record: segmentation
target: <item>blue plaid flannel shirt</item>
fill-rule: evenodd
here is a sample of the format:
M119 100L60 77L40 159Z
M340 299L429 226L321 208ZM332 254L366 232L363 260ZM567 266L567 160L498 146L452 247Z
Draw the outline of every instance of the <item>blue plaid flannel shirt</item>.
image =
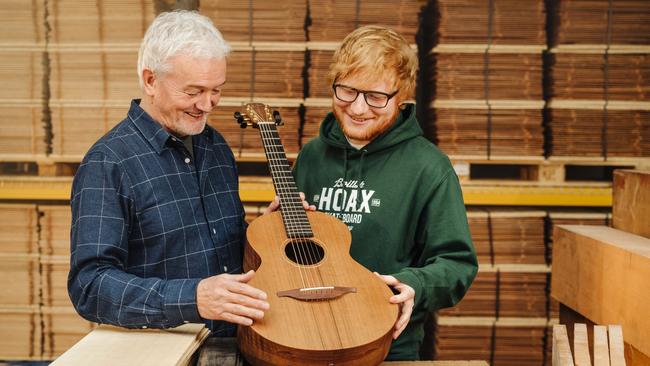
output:
M139 107L139 100L134 100L125 119L92 146L84 158L75 176L72 189L71 267L68 279L69 294L77 312L88 320L133 328L138 327L167 328L190 322L204 322L218 336L233 336L236 328L230 323L205 320L199 316L196 301L196 288L200 279L223 273L240 273L245 230L244 211L238 193L238 179L234 157L222 136L209 126L201 134L193 136L194 160L181 141L172 136Z

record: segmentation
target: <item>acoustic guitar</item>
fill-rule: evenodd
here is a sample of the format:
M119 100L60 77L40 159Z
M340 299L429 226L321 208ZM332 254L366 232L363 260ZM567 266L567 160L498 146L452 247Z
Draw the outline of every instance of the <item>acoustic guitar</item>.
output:
M276 126L281 123L278 112L271 113L267 105L257 103L245 104L245 111L235 113L235 117L242 127L253 126L259 129L276 193L280 198L280 211L265 215L254 220L247 229L247 242L244 254L244 270L256 269L257 273L249 284L266 292L270 306L263 319L248 327L240 326L238 330L238 344L241 352L252 365L377 365L384 360L390 347L392 331L398 316L398 306L387 301L392 295L390 288L375 275L351 258L349 254L351 235L347 226L338 219L320 212L305 212Z

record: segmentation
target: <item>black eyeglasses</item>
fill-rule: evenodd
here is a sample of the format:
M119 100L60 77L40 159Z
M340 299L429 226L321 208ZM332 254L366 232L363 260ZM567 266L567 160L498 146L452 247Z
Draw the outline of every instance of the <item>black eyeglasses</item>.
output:
M363 94L366 103L371 107L378 108L382 108L386 107L390 99L394 97L398 92L399 90L389 94L384 92L360 90L340 84L333 84L332 86L336 98L343 102L350 103L354 102L358 98L359 93Z

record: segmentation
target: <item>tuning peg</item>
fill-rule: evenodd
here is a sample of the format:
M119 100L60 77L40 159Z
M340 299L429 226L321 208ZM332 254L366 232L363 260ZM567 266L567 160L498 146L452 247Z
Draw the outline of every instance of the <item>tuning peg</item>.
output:
M240 126L242 129L247 127L247 125L246 118L238 111L234 113L234 117L236 121Z
M274 121L276 124L277 125L282 125L284 124L282 120L279 112L277 111L273 111L272 116L273 114Z

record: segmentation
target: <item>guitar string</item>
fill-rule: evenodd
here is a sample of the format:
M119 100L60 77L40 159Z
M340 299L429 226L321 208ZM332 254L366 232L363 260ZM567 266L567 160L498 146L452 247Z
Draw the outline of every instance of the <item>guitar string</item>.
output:
M297 236L308 235L303 232L310 229L302 203L298 194L291 176L289 176L288 163L281 143L272 145L271 152L275 154L275 159L285 164L281 165L276 164L277 169L280 171L278 175L280 188L292 194L291 200L285 203L288 215L287 219L290 225L297 230ZM299 237L300 248L302 248L303 258L303 263L308 257L313 263L314 259L313 254L303 253L311 247L304 237ZM275 124L271 124L269 128L271 135L275 134L272 138L280 141ZM274 148L278 151L273 151Z
M279 137L274 121L258 124L262 133L262 137L267 139L269 143L264 145L268 148L269 167L275 172L276 182L280 197L281 212L286 215L287 228L296 238L292 238L292 248L295 258L299 260L298 267L302 277L304 271L303 287L315 287L316 282L311 278L309 268L300 265L301 262L305 264L315 262L315 257L313 253L307 253L311 248L309 241L305 236L305 229L309 229L309 221L301 218L300 209L305 219L306 217L299 194L295 189L295 185L286 174L291 174L286 168L288 165ZM273 143L275 139L280 143ZM307 223L307 228L305 228L305 223ZM278 162L284 163L284 166ZM282 200L284 195L285 201Z
M292 247L294 251L294 257L299 260L299 270L305 273L306 283L305 287L314 287L314 282L310 277L310 272L307 267L301 267L300 262L307 263L308 255L305 248L308 248L308 244L305 238L301 237L303 228L298 228L296 224L301 222L295 218L298 218L301 212L294 207L296 198L290 196L291 186L286 181L288 178L280 173L288 173L278 161L287 165L286 154L283 159L283 148L281 144L271 143L268 144L264 144L269 148L269 157L270 165L275 171L276 182L280 196L281 211L286 221L287 226L287 230L291 232L292 236L299 236L296 238L292 238ZM279 141L279 136L275 127L275 123L271 122L262 124L261 130L266 136L266 138ZM285 202L281 199L284 195ZM296 248L297 246L298 255L296 255ZM297 194L294 189L293 195Z

